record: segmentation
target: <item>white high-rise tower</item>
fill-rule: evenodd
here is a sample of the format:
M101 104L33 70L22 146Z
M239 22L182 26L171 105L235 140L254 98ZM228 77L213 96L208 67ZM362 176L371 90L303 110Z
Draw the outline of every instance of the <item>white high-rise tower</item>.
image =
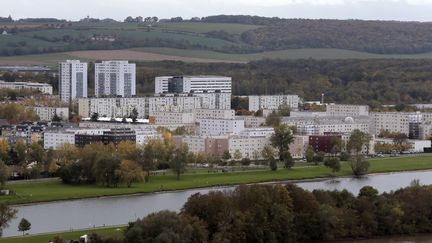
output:
M64 62L59 62L59 91L60 99L65 102L70 102L78 98L86 98L87 96L87 63L76 60L67 60Z
M105 95L108 96L113 96L130 97L136 95L136 65L133 63L128 63L128 61L104 61L101 63L95 63L95 96L98 97Z

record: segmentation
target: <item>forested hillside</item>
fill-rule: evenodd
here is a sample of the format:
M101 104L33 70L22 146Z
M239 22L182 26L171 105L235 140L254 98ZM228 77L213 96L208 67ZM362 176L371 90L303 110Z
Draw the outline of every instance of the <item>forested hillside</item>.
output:
M408 22L384 21L339 20L320 20L290 19L271 25L248 31L242 34L242 40L251 45L257 47L261 47L266 50L275 50L305 48L336 48L384 54L399 54L422 53L432 51L432 23Z
M167 62L139 63L137 78L139 82L137 86L139 93L150 93L154 91L154 77L163 75L210 74L233 76L233 93L237 95L260 94L297 94L308 100L319 100L322 92L326 94L326 101L359 104L369 104L373 106L380 104L387 104L432 102L432 60L394 60L390 59L380 60L310 60L265 60L253 62L246 64L194 64L178 62Z

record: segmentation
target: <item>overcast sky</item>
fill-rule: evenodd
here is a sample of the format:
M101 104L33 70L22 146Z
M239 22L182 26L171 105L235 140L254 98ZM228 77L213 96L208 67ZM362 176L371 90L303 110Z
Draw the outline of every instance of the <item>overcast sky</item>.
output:
M0 0L1 5L0 12L1 17L11 15L15 19L29 17L49 17L62 18L70 20L77 20L89 15L96 18L113 18L121 21L128 16L157 16L161 18L180 16L187 18L198 16L198 17L221 14L238 14L268 16L276 16L286 18L320 18L343 19L366 19L432 21L432 0Z

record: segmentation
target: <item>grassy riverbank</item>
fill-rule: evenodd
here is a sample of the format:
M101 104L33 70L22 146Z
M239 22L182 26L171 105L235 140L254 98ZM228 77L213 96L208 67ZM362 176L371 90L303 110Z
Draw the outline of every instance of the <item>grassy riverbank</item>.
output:
M178 182L173 174L160 175L151 177L150 183L135 183L130 189L123 185L116 188L108 188L95 185L65 185L58 181L37 182L13 184L7 185L7 188L13 190L18 194L15 196L4 196L0 197L0 202L4 202L10 204L17 204L85 198L151 192L176 190L223 185L231 185L275 181L309 179L329 177L331 174L329 169L321 165L317 166L312 166L305 164L305 166L297 166L289 170L280 168L276 171L265 170L223 173L209 173L206 171L191 173L185 173ZM432 169L432 156L428 155L427 156L405 157L396 157L375 159L371 160L371 166L369 172L374 173L421 170ZM347 163L343 163L341 171L336 176L347 176L351 174L350 168Z
M43 243L50 242L55 236L59 236L63 238L67 242L74 239L75 240L79 239L79 237L85 234L97 233L98 234L107 237L112 237L121 238L123 235L123 227L111 227L109 228L98 228L94 229L82 230L70 232L64 232L44 234L34 235L28 235L24 236L12 237L1 238L0 242L5 243Z

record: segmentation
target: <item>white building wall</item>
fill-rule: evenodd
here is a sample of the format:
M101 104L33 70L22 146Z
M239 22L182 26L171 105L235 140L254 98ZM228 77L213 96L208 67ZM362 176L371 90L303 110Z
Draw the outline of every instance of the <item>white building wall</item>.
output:
M59 81L59 91L60 99L64 102L68 102L73 101L78 98L83 98L87 97L87 63L81 62L78 60L67 60L67 61L59 63L59 75L58 73Z
M75 145L75 132L71 131L46 131L44 134L44 149L50 149L48 148L57 149L64 144L70 144Z
M277 110L282 105L288 105L291 109L292 110L298 110L299 102L300 100L298 95L251 95L248 97L249 101L249 110L252 111L265 110L263 109L272 110Z
M173 112L155 111L150 114L151 117L152 115L155 119L155 124L188 124L195 123L195 114L192 112Z
M381 130L387 130L394 133L401 133L409 135L409 116L413 113L399 112L374 112L370 114L372 119L371 126L371 133L375 135L379 135Z
M67 107L30 107L31 109L35 111L41 121L51 121L56 113L60 118L62 118L63 121L67 121L69 118L69 108Z
M157 94L168 93L168 80L173 77L171 76L158 76L160 77L155 77L155 93Z
M369 106L365 105L354 105L334 104L330 104L326 106L326 115L329 116L347 116L351 117L360 116L368 116L369 114Z
M199 124L199 134L202 135L215 136L222 135L233 134L237 135L240 134L240 131L244 130L244 120L230 119L196 119Z
M92 113L98 113L100 117L114 117L118 118L127 117L132 113L133 109L136 109L138 113L138 118L143 118L147 115L146 110L146 102L147 98L143 97L138 98L93 98L79 99L78 104L79 115L85 118L91 117Z
M24 82L9 82L1 81L0 79L0 89L11 89L15 90L26 89L37 90L44 94L47 94L52 95L53 93L53 89L52 85L44 83Z
M229 110L221 109L195 109L194 111L196 119L202 119L209 118L218 119L216 118L223 119L234 119L235 117L235 111L230 109Z
M255 159L253 157L254 151L258 152L260 157L259 157L261 160L261 152L265 146L270 145L271 145L271 143L269 137L231 137L229 140L229 151L232 156L233 156L237 149L241 152L243 158Z
M136 95L136 65L127 61L104 61L101 63L95 63L95 96L98 97L105 95L109 96L113 96L130 97Z

